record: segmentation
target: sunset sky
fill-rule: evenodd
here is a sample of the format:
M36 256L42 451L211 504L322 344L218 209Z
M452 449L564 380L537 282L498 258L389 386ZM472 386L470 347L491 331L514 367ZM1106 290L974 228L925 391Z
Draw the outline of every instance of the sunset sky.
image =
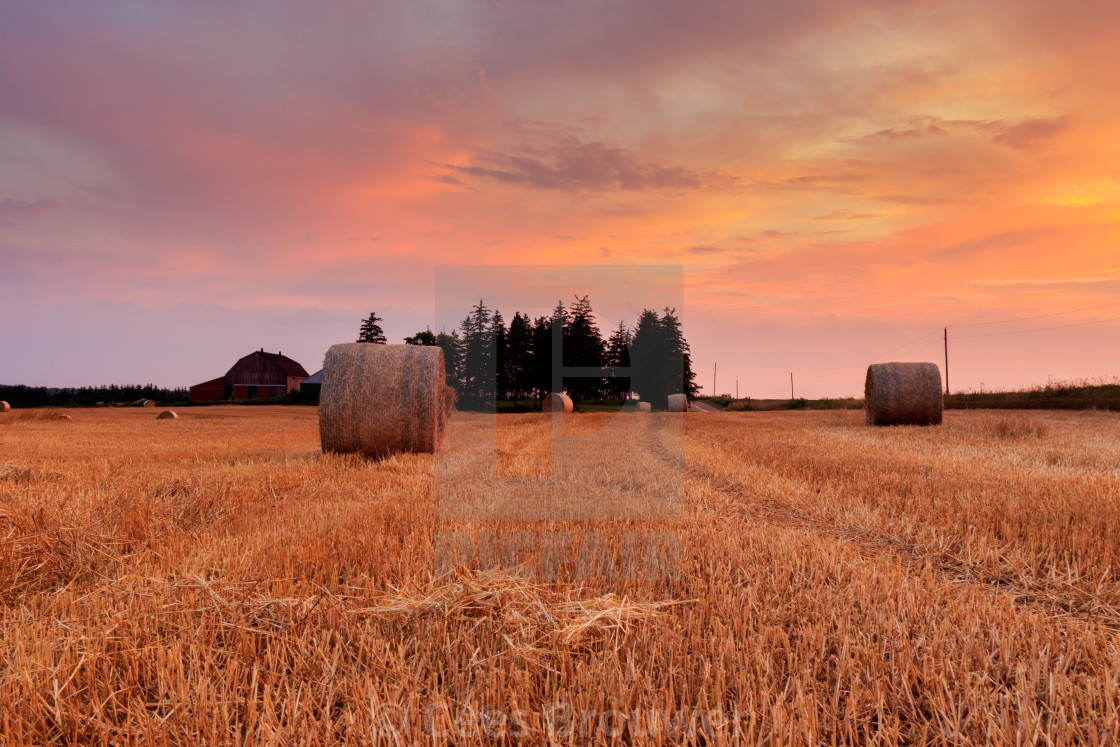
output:
M710 392L713 361L719 363L719 390L761 397L788 396L791 370L801 397L859 394L868 362L943 359L941 328L949 326L953 389L1026 385L1059 378L1120 376L1120 2L836 0L741 2L705 0L340 0L253 2L0 2L0 383L59 386L146 382L179 387L219 376L240 356L261 347L290 355L315 372L328 345L355 338L362 317L376 308L391 341L439 323L438 267L448 265L677 265L683 267L683 319L702 387ZM563 297L590 292L605 329L617 325L626 289L571 288Z

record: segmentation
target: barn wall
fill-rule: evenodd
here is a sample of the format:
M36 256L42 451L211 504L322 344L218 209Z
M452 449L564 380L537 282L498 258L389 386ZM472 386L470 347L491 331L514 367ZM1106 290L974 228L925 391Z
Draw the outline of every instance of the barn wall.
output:
M238 400L249 399L257 399L281 396L286 393L284 385L237 385L233 387L233 398Z
M203 402L222 401L224 392L224 383L217 386L196 386L190 387L190 402Z

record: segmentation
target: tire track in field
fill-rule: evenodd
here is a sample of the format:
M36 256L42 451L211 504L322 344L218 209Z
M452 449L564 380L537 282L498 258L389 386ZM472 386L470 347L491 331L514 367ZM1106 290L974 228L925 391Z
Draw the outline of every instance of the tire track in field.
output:
M786 504L759 496L742 483L719 476L669 451L654 437L648 442L651 449L661 460L688 477L706 483L711 489L727 498L726 506L731 512L716 512L711 505L700 504L701 509L720 518L733 518L744 523L763 523L777 527L810 531L856 547L872 556L892 555L902 560L908 570L927 566L947 579L976 585L991 593L1008 596L1019 606L1032 609L1048 616L1076 620L1120 633L1120 610L1079 589L1057 589L1052 585L1027 585L1012 577L994 575L953 559L932 556L915 543L881 535L870 530L836 523L793 508Z

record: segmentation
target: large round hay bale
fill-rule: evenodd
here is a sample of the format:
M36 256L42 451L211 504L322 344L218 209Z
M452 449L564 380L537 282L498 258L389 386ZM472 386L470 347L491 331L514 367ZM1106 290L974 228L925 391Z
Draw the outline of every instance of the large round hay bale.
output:
M0 401L0 412L10 412L11 408L8 402L4 401Z
M155 403L154 401L149 399L145 399L142 406L148 408L153 408L155 407Z
M687 412L688 408L688 400L686 394L670 394L668 397L668 412Z
M169 410L165 410L158 415L156 419L159 420L173 420L178 419L178 415L173 411Z
M555 392L547 395L542 402L542 412L553 412L572 413L574 409L574 402L566 393L560 392Z
M351 343L331 346L325 357L319 409L319 427L323 452L359 453L367 456L380 457L399 452L434 452L443 444L446 425L454 406L455 392L446 385L442 349L436 346L386 345L367 343Z
M652 404L648 402L638 401L636 412L643 413L652 412Z
M871 425L936 425L942 423L943 411L943 401L940 370L935 363L893 362L869 365L865 385L865 402L866 424Z

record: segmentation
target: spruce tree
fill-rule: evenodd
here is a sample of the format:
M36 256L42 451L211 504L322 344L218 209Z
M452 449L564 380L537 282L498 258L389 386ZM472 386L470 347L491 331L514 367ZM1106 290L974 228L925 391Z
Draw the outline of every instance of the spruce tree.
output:
M494 339L491 313L481 298L479 302L472 310L459 326L463 334L458 343L462 402L469 407L481 408L493 402L495 397L495 372Z
M684 336L681 322L675 308L665 307L663 314L660 321L667 347L674 369L674 379L681 387L675 391L687 394L691 401L699 392L699 388L695 382L696 377L691 366L690 346ZM675 375L677 370L680 370L679 376Z
M556 316L550 317L542 316L535 320L532 330L532 337L529 376L533 396L541 401L551 391L553 384L552 374L553 358L553 336L552 329Z
M383 320L372 311L368 318L362 322L359 337L357 342L362 343L387 344L387 340L382 329L378 323Z
M595 320L592 307L588 296L577 297L568 310L563 339L563 357L565 366L583 367L600 367L604 365L606 346ZM576 403L604 394L605 382L602 378L574 377L564 382L564 389Z
M453 331L450 335L442 332L435 336L435 345L441 348L443 352L446 378L446 383L456 390L457 394L461 396L462 390L462 383L460 373L460 343L457 331Z
M654 410L663 410L667 408L667 395L681 390L672 388L671 364L668 360L668 351L661 321L656 312L645 308L640 315L635 326L630 349L632 371L631 386L638 394L642 400L650 402Z
M630 350L631 334L623 320L607 341L606 354L606 365L615 368L629 368L631 364ZM626 399L631 388L631 380L629 376L616 374L607 380L607 393L611 398Z
M533 388L532 377L533 335L531 322L529 318L517 311L509 324L507 354L507 367L511 392L515 401L529 396Z
M501 312L496 309L493 314L491 324L493 343L493 348L495 391L495 400L509 400L510 380L508 365L508 334Z

